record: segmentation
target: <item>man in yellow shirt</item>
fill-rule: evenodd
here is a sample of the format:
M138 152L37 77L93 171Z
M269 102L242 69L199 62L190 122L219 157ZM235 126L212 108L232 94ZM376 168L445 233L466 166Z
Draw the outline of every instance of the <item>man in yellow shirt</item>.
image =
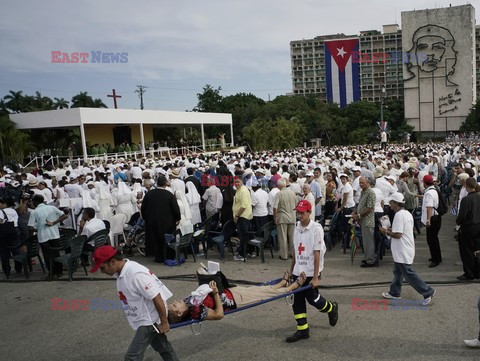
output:
M232 210L233 210L233 219L236 226L238 235L240 239L240 245L238 248L238 255L234 256L234 260L239 261L244 261L246 256L245 251L246 245L248 241L248 232L250 229L251 221L253 217L250 193L247 188L242 184L242 180L240 176L236 176L234 179L234 184L236 188Z

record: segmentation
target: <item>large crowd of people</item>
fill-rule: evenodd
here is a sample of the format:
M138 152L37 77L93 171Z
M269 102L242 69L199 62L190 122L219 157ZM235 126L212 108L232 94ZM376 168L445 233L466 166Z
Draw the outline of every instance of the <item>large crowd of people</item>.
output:
M324 250L316 241L320 231L311 229L310 223L319 225L323 244L323 226L335 231L334 237L345 249L349 249L353 226L358 228L364 251L364 258L360 264L361 268L378 267L386 247L391 249L395 265L394 278L389 292L382 294L387 298L399 298L402 278L410 280L414 288L423 295L426 306L432 301L435 290L423 282L412 268L414 253L414 230L420 221L425 227L430 254L429 268L441 266L442 256L438 235L442 225L445 203L451 204L451 213L457 216L459 249L464 271L458 278L465 281L480 279L480 265L475 253L480 247L480 203L479 190L480 144L474 143L446 143L381 145L310 148L259 152L203 154L172 157L109 160L79 164L68 163L31 170L14 172L6 167L0 172L1 197L0 202L2 227L12 222L9 238L0 249L3 273L8 277L11 271L10 256L21 251L21 244L35 228L41 246L59 237L59 226L76 229L79 234L90 235L108 226L116 215L123 214L126 223L138 215L144 224L146 239L146 255L161 263L173 257L165 243L165 234L192 234L196 225L211 219L219 230L229 222L234 225L239 241L233 260L240 261L256 256L256 249L247 244L253 231L257 231L270 222L275 225L276 241L269 246L278 248L278 259L293 262L291 269L297 277L305 268L295 269L295 260L302 256L302 248L311 241L297 242L308 229L312 234L310 253ZM297 314L303 314L304 307L296 303L297 332L288 342L308 337L308 323ZM303 296L301 302L315 298L321 312L336 313L336 305L313 293ZM307 282L318 282L318 267L307 271ZM52 277L61 275L61 270L54 267ZM471 340L470 345L480 347L480 341ZM15 264L15 270L21 273L21 265ZM320 262L323 268L323 253Z

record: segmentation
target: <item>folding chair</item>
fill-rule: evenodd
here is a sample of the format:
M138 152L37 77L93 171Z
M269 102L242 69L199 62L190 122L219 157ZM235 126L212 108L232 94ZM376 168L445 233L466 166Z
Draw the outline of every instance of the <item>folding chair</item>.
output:
M205 221L194 226L194 230L193 239L195 243L202 244L205 259L208 255L208 243L209 233L215 228L218 221L218 216L217 214L207 218Z
M262 263L266 262L265 261L264 252L264 245L270 242L270 249L272 258L274 258L273 247L270 241L271 232L273 225L274 221L270 221L264 225L260 230L256 231L257 232L253 231L247 232L255 237L249 240L248 244L252 245L259 249ZM246 250L247 244L245 244L244 254L246 255ZM244 261L247 259L244 257Z
M69 277L69 281L72 281L73 279L74 264L77 259L80 259L82 265L86 275L88 275L85 264L82 258L82 253L84 245L88 238L84 235L75 237L71 240L69 245L70 249L70 253L54 258L54 261L59 262L63 264L67 267Z
M106 228L105 230L101 230L90 236L85 244L87 244L92 241L93 241L94 246L93 244L94 249L93 251L89 251L84 248L82 255L86 256L91 260L92 260L92 256L94 251L99 247L105 245L106 245L109 240L109 232Z
M50 262L49 263L49 275L53 275L53 267L54 259L58 257L59 257L57 252L63 251L66 253L70 252L70 244L71 240L75 237L71 237L71 234L63 234L65 235L61 235L59 239L53 241L54 245L52 246L49 245L48 250Z
M232 220L228 220L224 225L221 232L211 231L209 233L215 236L211 239L217 246L219 250L220 254L221 260L224 260L225 256L224 251L225 245L225 241L228 244L233 255L233 249L232 245L230 241L230 237L235 233L235 226Z
M189 248L191 249L194 262L196 262L195 252L193 246L193 232L185 235L180 235L177 231L174 235L169 234L165 234L165 245L170 248L175 250L175 258L177 262L177 265L180 265L180 252L183 248L185 258L187 258L187 253L186 249ZM170 239L170 242L166 241Z
M24 270L25 279L29 279L29 273L33 270L31 261L33 257L37 257L44 273L46 273L44 263L40 255L40 247L36 235L29 237L22 243L22 247L24 244L27 248L27 253L21 253L17 255L13 256L14 261L21 262Z
M118 236L122 236L123 242L126 242L126 239L124 227L126 223L126 215L120 213L115 215L111 218L110 240L111 245L115 247L119 246L118 245Z

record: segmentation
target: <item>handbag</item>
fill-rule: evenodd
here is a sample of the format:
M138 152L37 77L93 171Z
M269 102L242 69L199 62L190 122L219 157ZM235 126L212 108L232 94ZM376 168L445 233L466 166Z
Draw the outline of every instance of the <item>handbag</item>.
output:
M235 285L229 283L229 282L225 275L220 271L219 271L215 274L201 274L197 272L197 277L199 286L203 284L207 284L211 282L211 281L215 281L219 292L220 294L223 293L224 289L229 288L235 287Z

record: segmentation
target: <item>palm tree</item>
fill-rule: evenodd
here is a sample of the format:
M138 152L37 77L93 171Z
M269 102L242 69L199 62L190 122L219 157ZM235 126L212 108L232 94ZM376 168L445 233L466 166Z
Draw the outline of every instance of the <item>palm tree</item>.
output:
M32 101L27 108L31 111L37 111L50 110L54 109L54 103L51 98L44 96L42 96L40 92L36 90L35 95L36 96L31 97L27 97L33 100Z
M90 107L91 103L93 103L93 100L91 96L89 96L87 92L81 92L73 97L72 96L71 104L72 102L71 108L84 107Z
M93 101L92 107L97 108L107 108L107 107L100 98L98 98Z
M23 162L24 155L30 145L30 141L28 135L20 130L16 129L15 123L9 119L8 115L3 115L5 116L0 116L0 152L3 163L5 163L10 160L15 160L19 162Z
M0 116L5 115L3 114L8 114L8 111L4 100L2 99L0 99Z
M20 91L17 92L10 90L8 95L4 96L3 100L5 101L5 106L9 109L14 113L18 113L24 110L25 101L24 103L25 98L22 93L24 92Z
M67 109L69 104L69 101L68 101L62 97L63 98L59 98L61 99L55 97L54 100L55 101L54 106L55 109Z
M98 98L94 100L93 99L87 92L80 92L80 93L73 97L72 98L72 103L71 108L81 107L100 108L107 108L107 106L103 103L101 99Z

